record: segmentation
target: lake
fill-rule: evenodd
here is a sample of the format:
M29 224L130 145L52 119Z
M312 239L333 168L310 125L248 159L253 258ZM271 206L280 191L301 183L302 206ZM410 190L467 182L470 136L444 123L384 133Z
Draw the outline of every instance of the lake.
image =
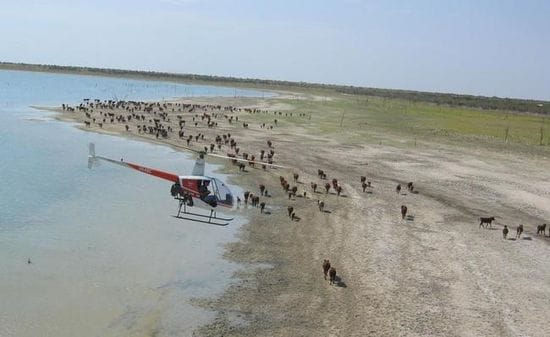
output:
M189 305L189 298L215 295L222 291L238 266L222 259L223 244L235 239L235 234L244 219L238 217L227 228L187 222L171 217L177 210L177 203L169 195L170 183L121 167L104 164L89 171L87 167L88 142L95 142L97 154L130 161L176 173L189 173L194 163L193 157L167 147L76 129L73 124L56 121L50 113L33 109L29 106L58 106L62 103L78 104L83 98L146 100L196 96L263 96L262 92L240 89L115 78L9 71L0 71L0 236L0 336L150 336L189 336L194 328L212 318L213 314ZM206 173L226 181L228 177L215 172L215 167L207 166ZM233 193L241 193L237 187L232 186Z

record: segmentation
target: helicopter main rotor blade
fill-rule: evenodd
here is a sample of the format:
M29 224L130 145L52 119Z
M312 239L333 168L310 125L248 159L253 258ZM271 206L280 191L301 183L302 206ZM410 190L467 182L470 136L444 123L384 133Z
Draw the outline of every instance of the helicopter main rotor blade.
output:
M203 155L215 157L226 159L234 160L247 163L251 161L243 158L233 157L210 153L205 152L207 151L194 149L186 146L180 145L175 145L178 147L197 153L200 155ZM254 163L278 168L285 168L287 169L291 167L281 165L266 163L268 162L256 161L255 159Z
M173 145L173 146L182 148L188 150L192 152L199 153L197 154L205 153L205 151L204 150L200 150L194 149L190 147L182 145Z
M233 157L216 154L210 153L206 153L207 156L211 156L221 158L239 161L247 163L253 161L248 159ZM269 166L280 168L289 168L289 167L281 165L271 164L266 162L258 161L254 160L253 162L256 164L264 165Z

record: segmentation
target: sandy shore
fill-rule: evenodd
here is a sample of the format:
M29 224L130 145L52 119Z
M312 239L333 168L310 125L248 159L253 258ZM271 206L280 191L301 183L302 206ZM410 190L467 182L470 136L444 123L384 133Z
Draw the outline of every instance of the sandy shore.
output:
M223 295L215 299L196 299L195 304L217 311L217 320L195 332L199 336L467 336L548 336L550 331L546 315L550 306L550 260L548 256L548 237L536 236L536 226L550 220L550 180L546 171L550 164L546 157L495 152L467 144L461 146L422 142L415 145L397 144L391 134L376 133L377 139L388 139L373 144L365 140L350 144L336 137L328 138L313 130L306 117L284 115L284 111L292 111L292 105L276 105L269 99L198 98L186 103L259 107L283 112L273 129L260 128L260 118L243 111L231 114L239 117L239 123L229 124L225 118L216 119L217 127L208 129L202 121L196 128L190 124L191 114L187 114L186 134L204 133L205 140L190 145L198 150L209 145L216 135L230 133L243 152L259 155L261 149L267 150L266 140L274 143L276 163L295 167L291 170L250 170L236 175L233 182L257 194L259 184L264 184L271 196L262 198L271 214L260 214L259 209L243 206L238 211L252 220L242 228L239 241L227 246L225 257L246 266ZM98 132L107 132L177 146L185 145L176 134L165 140L157 140L155 136L138 134L135 121L127 123L104 123L101 129L94 123L82 129ZM329 180L336 178L343 187L343 196L324 192L324 181L316 177L317 169L324 169ZM329 258L340 278L338 286L331 286L323 278L321 263ZM288 197L279 184L279 176L283 176L306 197ZM520 240L503 240L501 231L504 224L510 227L508 238L515 238L515 229L520 222L526 229ZM87 120L83 112L62 112L58 118L80 122ZM479 228L479 216L497 216L493 230ZM395 193L395 186L413 181L418 193ZM366 194L361 191L360 176L366 176L373 186ZM286 214L287 206L293 206L300 221L292 221ZM401 204L408 207L410 217L402 221L400 211ZM327 212L318 211L317 200L325 201ZM312 193L309 182L317 182L319 193ZM228 163L226 171L237 173L238 169ZM300 174L298 184L292 181L292 172ZM172 127L177 130L177 119L173 115ZM249 128L242 128L242 121L249 121ZM268 126L274 117L265 116ZM130 131L125 131L124 124L130 125ZM228 152L225 145L219 153Z

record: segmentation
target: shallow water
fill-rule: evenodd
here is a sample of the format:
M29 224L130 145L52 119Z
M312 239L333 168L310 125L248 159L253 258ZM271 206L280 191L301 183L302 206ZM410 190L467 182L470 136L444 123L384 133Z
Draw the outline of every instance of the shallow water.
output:
M193 159L166 147L77 130L73 125L52 120L48 113L30 109L29 105L58 105L69 102L75 103L84 98L150 99L194 95L234 96L234 89L108 78L5 71L0 71L0 237L0 336L111 336L130 335L185 336L191 334L191 329L209 319L212 314L190 306L189 297L214 295L222 290L237 267L221 258L223 244L233 239L242 218L223 228L187 222L173 218L177 205L169 195L169 183L127 169L106 164L92 170L87 169L87 144L94 141L97 153L178 173L191 171ZM260 92L237 90L239 96L262 96ZM228 178L211 171L211 166L206 171L224 181Z

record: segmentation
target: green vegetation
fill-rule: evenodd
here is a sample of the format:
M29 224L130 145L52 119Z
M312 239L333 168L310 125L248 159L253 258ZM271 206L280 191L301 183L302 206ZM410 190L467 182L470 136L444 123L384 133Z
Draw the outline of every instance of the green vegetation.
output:
M404 100L339 94L324 97L309 96L305 99L276 98L269 100L275 104L292 105L294 113L292 117L281 117L279 122L300 126L313 133L323 133L329 135L338 135L339 138L346 137L352 142L358 139L372 138L377 134L394 134L409 140L419 139L445 141L455 141L474 140L479 144L483 143L531 146L550 145L550 117L542 115L461 107L454 107L423 102L408 101ZM271 122L276 116L259 114L250 116L249 119L264 122ZM305 113L307 117L298 117L296 113Z

